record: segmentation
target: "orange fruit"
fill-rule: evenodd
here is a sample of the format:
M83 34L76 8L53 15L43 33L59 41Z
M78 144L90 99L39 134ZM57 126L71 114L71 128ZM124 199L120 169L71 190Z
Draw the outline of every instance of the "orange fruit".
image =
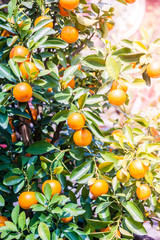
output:
M38 120L37 119L38 114L37 109L30 108L31 113L34 121Z
M79 34L76 28L75 28L71 26L67 26L63 28L61 32L61 38L65 41L70 44L74 43L78 40Z
M38 202L35 196L35 192L29 191L27 192L22 192L19 197L18 200L20 207L24 209L28 209L33 205L38 203Z
M136 191L137 197L141 200L146 200L150 197L151 193L151 191L150 187L146 184L142 184L138 187L137 187Z
M11 136L12 142L13 143L17 142L17 140L16 133L14 131Z
M90 131L86 129L83 129L76 131L73 136L73 140L76 145L84 147L84 146L88 146L92 141L92 135Z
M131 4L137 1L135 0L124 0L128 3Z
M128 88L128 87L121 82L119 82L115 80L114 80L112 84L112 86L110 90L110 91L118 89L123 91L126 92L127 92Z
M52 189L52 196L56 194L56 193L60 194L61 192L61 183L60 185L59 181L55 180L47 180L43 183L42 187L42 191L44 194L44 188L47 183L50 184L50 185Z
M13 48L12 49L10 52L10 56L9 54L10 59L14 57L25 57L29 58L29 51L26 47L20 46L16 46Z
M32 96L32 90L31 86L27 83L23 82L19 83L13 88L13 94L16 100L20 102L26 102L30 100Z
M120 169L116 174L117 180L120 182L125 183L129 181L130 175L128 172L122 169Z
M133 178L138 179L145 177L145 174L149 168L148 166L144 165L143 160L140 160L138 159L132 162L131 163L129 166L129 170L130 174Z
M25 156L26 157L31 157L31 154L30 153L26 153Z
M74 130L79 130L84 127L85 123L85 119L83 114L79 113L74 113L70 114L67 120L67 122L70 128Z
M100 232L111 232L112 227L106 227L108 228L101 229ZM119 230L117 230L115 235L116 235L117 240L118 239L121 238L121 234Z
M45 138L45 140L49 143L51 143L52 139L50 138Z
M125 103L127 96L126 98L126 93L124 91L117 89L118 90L113 90L109 92L108 96L108 100L112 105L116 105L119 106Z
M39 70L33 62L24 62L26 63L21 63L19 67L22 75L24 77L27 79L29 78L29 76L25 67L26 64L29 69L30 78L32 79L37 77L36 76L39 74Z
M154 78L159 78L160 76L160 62L154 60L154 61L151 62L147 67L147 73L149 77Z
M108 191L108 183L104 180L103 180L97 179L99 180L95 180L95 182L91 185L90 185L89 189L90 187L90 192L91 192L93 196L98 197L102 195L102 194L106 194Z
M150 127L150 132L153 137L155 137L159 135L159 132L157 131L158 130L153 127Z
M66 89L67 87L71 87L73 90L75 86L75 82L74 77L70 82L66 83L64 80L62 83L62 89Z
M113 29L114 25L108 22L107 21L106 25L107 23L108 31L111 31ZM112 17L110 16L106 17L112 20Z
M13 122L13 118L9 117L9 123L11 127L11 128L13 131L15 127L14 126L12 122Z
M75 9L79 4L79 0L60 0L60 2L59 2L62 7L68 10Z
M65 17L69 16L69 12L64 9L59 3L58 6L60 11L60 15L64 17Z
M10 35L8 31L4 30L3 31L1 35L1 37L8 37Z
M5 221L8 221L7 217L3 216L0 216L0 227L6 226L5 225Z
M47 92L52 92L52 88L48 88Z
M40 22L44 20L51 19L50 17L46 16L40 16L37 18L36 19L34 23L34 27L35 26ZM51 22L49 23L42 27L45 28L43 27L53 28L53 22Z
M72 217L62 218L61 220L62 222L67 223L71 221L72 221L73 217L71 216Z

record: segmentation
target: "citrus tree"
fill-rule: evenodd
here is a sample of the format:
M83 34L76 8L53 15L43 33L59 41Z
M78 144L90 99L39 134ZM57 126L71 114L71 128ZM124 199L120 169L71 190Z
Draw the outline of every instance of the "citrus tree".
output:
M37 239L50 240L67 239L71 240L116 239L133 239L135 235L145 235L146 231L143 225L144 221L152 221L152 217L158 221L160 214L159 192L160 194L159 169L160 158L159 153L160 145L158 117L154 120L154 126L140 115L133 116L125 110L131 98L128 94L128 86L150 85L151 78L160 78L160 63L154 59L153 53L159 52L160 40L151 41L151 37L144 28L140 30L142 39L138 41L124 40L117 46L106 40L108 33L114 26L114 11L113 7L104 12L98 5L92 3L90 8L85 0L32 0L28 1L12 0L6 5L1 5L0 18L0 82L1 86L0 95L0 206L1 213L0 220L1 240L19 239L32 240ZM114 108L122 117L114 121L113 128L102 131L100 127L104 125L101 114L110 107ZM97 37L103 43L103 47L95 47L94 42ZM129 4L135 2L130 0L118 0L123 4Z

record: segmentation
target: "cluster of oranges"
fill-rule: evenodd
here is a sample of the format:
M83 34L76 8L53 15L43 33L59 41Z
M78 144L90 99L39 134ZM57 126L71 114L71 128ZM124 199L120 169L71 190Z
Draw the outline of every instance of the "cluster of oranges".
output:
M112 86L108 95L108 100L112 105L116 105L119 106L125 103L127 98L127 97L126 93L128 89L126 85L125 85L120 81L118 81L114 80Z
M24 209L28 209L35 204L39 203L38 202L35 195L35 192L31 191L26 191L28 192L22 192L19 197L18 200L20 207ZM52 194L51 197L52 197L56 194L60 194L61 192L61 183L60 185L59 181L55 180L47 180L43 183L42 187L42 191L44 194L44 189L46 184L49 184L52 190ZM66 223L70 222L73 218L72 215L71 217L63 218L60 220L65 223Z
M130 177L130 175L135 179L139 179L144 178L146 173L149 169L149 166L144 164L146 163L142 160L138 159L133 161L132 161L129 166L129 172L125 169L119 169L121 170L117 171L116 176L119 182L125 183L129 181ZM146 200L150 197L151 193L151 191L150 187L146 184L139 184L136 191L137 197L141 200Z
M75 144L82 147L87 146L91 143L92 139L92 135L90 131L87 129L82 127L86 126L85 125L85 118L83 114L81 113L73 113L71 114L70 114L67 120L68 125L71 129L76 130L76 131L73 136L73 140Z

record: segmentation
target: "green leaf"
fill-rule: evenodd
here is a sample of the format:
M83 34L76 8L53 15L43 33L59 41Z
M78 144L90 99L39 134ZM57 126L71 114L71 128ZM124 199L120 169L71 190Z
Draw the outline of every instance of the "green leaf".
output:
M38 99L41 100L41 101L46 103L49 104L48 100L45 98L40 94L36 92L33 92L33 96Z
M78 65L73 66L69 67L64 71L63 78L64 82L66 79L72 75L74 75L74 74L77 70L78 69Z
M34 174L34 171L35 169L33 164L29 166L26 173L27 173L28 180L31 180Z
M87 184L89 180L93 177L93 173L88 173L90 174L87 174L83 176L78 180L76 181L80 184Z
M11 58L8 62L10 67L11 67L12 70L15 75L20 79L20 75L21 75L19 67L17 62L16 62L12 59Z
M6 178L5 177L3 183L8 186L11 186L16 184L20 182L22 182L20 181L24 179L24 176L23 176L13 175L15 176L10 176Z
M14 82L13 74L11 70L9 69L11 68L9 68L3 64L0 63L0 70L1 74L5 79L6 77L9 81Z
M84 149L82 148L72 148L74 149L70 149L69 152L72 157L77 160L81 160L84 156Z
M44 65L41 61L37 59L33 59L34 62L36 66L39 70L45 70L45 66Z
M103 133L101 131L96 124L93 124L93 122L89 124L89 127L95 136L99 139L104 137Z
M33 40L35 43L39 41L42 37L50 35L55 34L55 30L47 27L39 29L35 34L34 33Z
M151 185L152 185L154 178L152 172L148 171L145 173L145 180Z
M83 64L84 65L85 65L95 70L105 70L105 60L101 58L97 57L99 56L94 55L90 55L86 57L85 57L82 62Z
M136 234L142 236L147 234L147 232L143 226L142 223L134 221L135 220L131 217L126 218L124 220L126 225L131 232Z
M127 202L122 203L123 207L127 210L134 220L138 222L144 222L144 218L142 213L140 209L138 207L134 202L129 201Z
M72 95L71 89L68 88L66 89L62 92L55 94L54 97L56 101L62 103L67 104Z
M70 113L70 111L68 110L63 110L61 111L56 113L52 118L52 120L53 122L58 124L60 122L66 121Z
M96 213L100 213L101 212L108 207L111 203L112 202L103 202L105 203L101 203L97 206L96 211Z
M16 207L14 207L13 211L12 209L11 217L14 224L17 225L20 208L18 204Z
M134 139L133 135L132 130L129 126L125 125L123 129L124 133L124 135L127 139L128 142L132 144L134 144Z
M133 41L133 47L138 51L144 53L142 52L147 53L148 51L147 47L142 43L143 42L138 41Z
M54 48L52 49L56 48L59 48L64 49L68 47L68 43L61 39L56 38L55 40L54 38L51 40L49 40L44 43L38 47L41 48Z
M108 57L106 61L106 65L107 71L109 75L113 80L117 80L119 76L120 72L120 69L121 67L119 63L117 63L113 57Z
M25 212L21 212L18 218L18 224L19 228L23 231L25 227L26 223L26 217Z
M85 105L87 98L87 93L86 93L82 95L81 96L78 100L79 109L82 109Z
M46 200L44 196L44 195L38 192L37 193L36 191L35 196L37 200L40 204L45 205Z
M103 221L99 220L87 219L86 221L93 227L96 229L102 229L107 227L105 226L107 226L111 223L108 221Z
M144 53L139 53L135 54L120 54L119 57L122 61L126 62L131 63L139 62L140 57L144 55Z
M17 232L18 230L15 224L9 221L6 221L5 223L8 228L12 231Z
M114 163L112 162L103 162L105 163L101 163L98 168L100 168L98 169L104 172L109 172L113 169L114 165Z
M5 201L2 195L0 195L0 207L6 206L5 205Z
M44 188L44 194L48 200L50 200L52 195L52 189L49 183L47 183Z
M88 162L86 162L75 168L72 172L70 176L70 180L72 181L80 179L80 178L86 174L89 170L91 166L92 162L90 161Z
M92 3L91 6L92 10L96 13L98 14L100 10L99 9L96 4Z
M49 152L55 149L55 147L51 144L45 141L38 141L40 142L36 142L32 144L28 147L26 151L28 152L26 153L29 153L33 155L41 155L45 153Z
M90 111L83 111L84 114L86 118L93 122L94 123L95 123L100 126L100 125L104 125L104 123L102 119L96 114Z
M38 227L38 231L39 235L42 240L51 240L50 233L49 229L45 223L41 222Z

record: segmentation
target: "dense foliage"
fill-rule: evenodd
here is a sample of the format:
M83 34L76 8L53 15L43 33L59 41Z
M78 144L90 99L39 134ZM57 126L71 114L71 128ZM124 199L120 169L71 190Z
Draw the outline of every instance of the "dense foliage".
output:
M30 240L39 239L48 240L67 239L71 240L108 239L134 239L133 234L145 235L146 231L143 225L144 220L152 222L152 218L158 219L160 215L159 195L160 191L159 174L159 153L160 145L158 135L158 123L155 128L141 116L132 116L125 110L130 99L126 92L128 86L150 85L150 77L155 78L160 77L160 66L155 68L150 65L152 55L159 48L160 40L151 42L151 37L145 29L141 29L141 41L122 40L117 46L106 40L108 33L114 26L114 8L102 11L101 4L92 3L90 8L85 0L81 0L77 7L70 11L63 9L58 0L33 0L27 1L11 0L8 5L0 5L0 86L0 208L1 212L0 221L1 239L21 239ZM113 128L104 131L99 127L105 125L101 117L105 109L114 108L122 117L114 121ZM94 46L95 37L102 41L103 48ZM32 193L28 203L23 193ZM2 216L8 217L8 221L1 225ZM18 83L28 83L24 91ZM74 121L73 113L79 113L78 120ZM52 180L54 187L47 182L42 186L46 180ZM25 47L21 53L17 53L21 47ZM38 16L44 16L48 17L37 20ZM73 36L70 36L69 30L73 30ZM125 0L119 0L123 4L127 4ZM66 25L74 27L65 29ZM90 48L95 53L90 53Z

